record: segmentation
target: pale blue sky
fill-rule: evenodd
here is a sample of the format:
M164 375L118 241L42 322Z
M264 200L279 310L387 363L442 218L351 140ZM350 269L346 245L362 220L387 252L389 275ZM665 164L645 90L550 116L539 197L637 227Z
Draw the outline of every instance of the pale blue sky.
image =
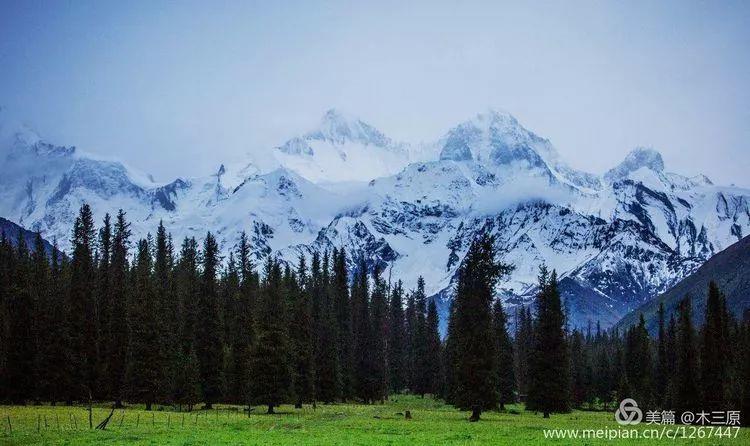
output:
M450 127L491 106L510 111L529 129L550 139L572 166L599 173L620 161L635 145L651 145L663 152L668 169L688 174L703 172L719 182L750 186L750 87L750 2L631 1L487 2L302 2L0 1L0 103L54 142L76 145L88 151L119 158L166 181L174 176L206 174L224 161L239 160L246 152L265 151L314 125L326 109L334 106L363 118L396 139L417 141L437 139Z

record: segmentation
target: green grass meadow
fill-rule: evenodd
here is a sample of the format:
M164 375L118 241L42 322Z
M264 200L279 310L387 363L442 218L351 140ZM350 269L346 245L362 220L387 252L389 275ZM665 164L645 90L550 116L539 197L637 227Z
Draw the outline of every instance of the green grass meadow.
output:
M75 445L129 444L152 445L393 445L483 445L563 444L729 444L750 445L750 429L741 429L735 438L659 440L628 439L610 440L604 439L546 440L543 430L549 428L591 429L618 428L612 413L575 411L568 414L553 415L551 419L543 419L541 415L523 411L520 406L509 406L506 412L486 412L479 423L467 422L468 413L459 411L438 401L411 396L395 396L384 405L364 405L342 404L295 409L291 406L281 406L277 415L266 415L260 406L249 415L237 406L219 406L214 410L196 410L192 412L178 412L166 409L147 412L141 407L131 407L116 411L105 431L88 429L88 410L79 406L0 406L0 445L54 444ZM94 407L93 424L97 424L111 412L107 407ZM411 411L413 419L407 421L402 414L406 409ZM653 427L641 424L638 429Z

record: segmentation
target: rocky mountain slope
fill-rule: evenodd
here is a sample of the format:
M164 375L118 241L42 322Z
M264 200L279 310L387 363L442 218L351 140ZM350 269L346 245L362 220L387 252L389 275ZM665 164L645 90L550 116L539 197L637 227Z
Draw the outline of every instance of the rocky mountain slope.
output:
M365 256L369 265L382 264L391 280L402 279L410 288L422 274L445 315L450 301L455 273L472 239L483 230L495 235L500 259L516 266L514 273L499 285L498 291L511 306L531 300L536 276L541 263L557 269L573 326L599 320L605 326L677 283L715 254L750 233L750 190L715 185L703 176L691 178L667 172L660 154L652 149L636 148L622 163L601 176L575 170L564 162L549 141L527 130L507 112L487 111L454 127L432 145L416 147L394 142L370 125L339 112L328 111L318 128L272 149L277 164L262 168L253 164L220 167L202 178L181 178L163 185L121 164L80 154L75 148L46 143L32 131L0 117L0 215L58 241L63 249L68 248L69 231L81 202L91 203L98 219L121 208L129 214L135 236L143 236L163 220L177 239L187 236L203 237L208 229L216 233L224 252L231 250L241 230L249 232L257 259L276 253L294 263L301 253L344 246L351 257Z
M0 234L6 238L13 246L18 246L19 241L22 237L24 242L30 251L35 251L36 233L29 231L14 223L4 218L0 217ZM42 240L46 254L51 257L55 245L44 239Z
M750 308L750 235L746 237L711 258L707 261L694 272L686 277L666 292L651 300L636 309L623 318L616 326L622 330L636 324L641 314L645 316L648 328L652 333L656 333L658 326L658 317L657 313L660 303L664 304L667 318L676 313L679 302L687 296L691 299L693 311L693 318L697 327L704 324L705 310L709 281L715 281L726 297L727 309L737 317L742 317L744 312Z

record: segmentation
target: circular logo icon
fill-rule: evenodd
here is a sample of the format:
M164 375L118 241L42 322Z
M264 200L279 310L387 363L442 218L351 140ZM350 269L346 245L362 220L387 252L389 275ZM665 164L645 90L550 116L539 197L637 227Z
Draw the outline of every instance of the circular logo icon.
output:
M643 415L641 409L639 409L636 401L631 398L626 398L620 402L619 407L615 413L615 418L618 424L623 425L635 425L641 422Z

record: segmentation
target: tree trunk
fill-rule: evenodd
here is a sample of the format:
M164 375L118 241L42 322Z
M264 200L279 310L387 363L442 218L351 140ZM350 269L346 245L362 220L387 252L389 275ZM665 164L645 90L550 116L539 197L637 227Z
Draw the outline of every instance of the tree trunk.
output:
M211 410L213 407L211 402L206 402L204 405L204 409L207 410Z
M550 418L550 412L548 411L544 411L543 419L544 418Z
M123 407L122 400L118 399L114 401L114 404L115 408L121 408Z
M269 404L268 407L267 414L275 414L274 407L274 405L273 404Z
M301 400L298 400L295 405L295 409L302 409L303 405Z
M147 402L145 406L145 410L147 411L151 411L152 409L152 404L151 402Z
M472 409L472 414L470 418L469 419L470 422L476 422L480 420L481 410L478 406L473 406Z

